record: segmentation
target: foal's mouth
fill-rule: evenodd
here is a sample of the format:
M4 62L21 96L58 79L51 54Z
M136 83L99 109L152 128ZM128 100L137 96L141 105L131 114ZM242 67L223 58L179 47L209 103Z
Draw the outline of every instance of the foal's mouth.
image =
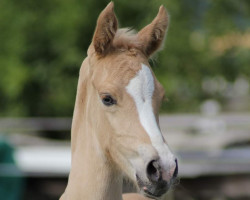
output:
M145 196L153 199L158 199L163 196L163 195L167 193L168 189L168 188L161 190L161 192L151 193L149 189L147 189L143 191Z
M166 194L170 187L170 183L169 185L166 181L161 181L157 183L151 183L147 181L142 181L139 176L136 176L137 180L137 183L140 189L142 194L147 197L153 199L159 199L165 194Z

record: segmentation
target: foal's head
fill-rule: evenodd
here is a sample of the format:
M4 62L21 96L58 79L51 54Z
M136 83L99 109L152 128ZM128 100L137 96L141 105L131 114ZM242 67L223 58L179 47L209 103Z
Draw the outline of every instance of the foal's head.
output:
M158 114L159 108L164 97L164 89L157 80L152 71L148 62L149 57L160 47L163 42L168 22L168 17L165 8L161 6L158 14L151 24L150 24L137 33L124 29L118 29L118 23L113 8L113 3L110 3L102 12L98 19L96 28L92 43L89 48L88 53L88 59L90 82L87 86L92 88L89 101L95 113L92 113L92 126L95 126L97 130L97 136L101 149L111 166L119 170L132 179L138 186L142 193L152 197L158 197L166 193L177 174L177 160L171 152L161 133L159 126Z

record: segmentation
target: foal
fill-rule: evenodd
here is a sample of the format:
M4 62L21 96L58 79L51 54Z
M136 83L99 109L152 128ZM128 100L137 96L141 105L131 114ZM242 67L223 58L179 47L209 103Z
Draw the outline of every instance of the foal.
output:
M113 8L112 1L102 12L98 19L92 43L89 47L87 56L81 66L72 125L71 141L72 149L72 165L66 190L60 200L122 200L122 189L123 177L127 177L134 182L142 195L153 198L161 197L166 193L177 174L177 161L171 152L161 133L159 126L158 111L164 95L164 89L155 77L148 63L149 57L160 47L163 42L168 22L168 17L165 9L162 5L155 19L138 33L134 33L126 29L118 29L118 23ZM124 199L147 199L141 195L130 194L124 195Z

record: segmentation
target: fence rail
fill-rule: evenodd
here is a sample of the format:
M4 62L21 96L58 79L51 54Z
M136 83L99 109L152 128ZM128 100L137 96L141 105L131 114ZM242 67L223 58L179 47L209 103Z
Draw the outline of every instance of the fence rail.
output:
M180 166L180 176L185 177L191 177L217 175L238 174L250 174L250 114L246 113L240 114L229 113L211 117L210 116L192 115L160 115L160 123L163 134L167 141L179 158ZM41 135L36 133L49 131L50 133L64 131L70 134L71 122L71 118L0 118L0 133L4 133L9 137L10 141L16 145L16 149L15 158L19 167L25 176L57 176L66 177L70 169L70 145L69 141L56 141L41 137Z
M160 121L161 127L171 129L186 129L196 127L198 122L202 119L218 120L226 123L228 127L239 128L250 128L250 113L227 113L214 116L204 116L197 114L186 114L164 115L160 115ZM6 131L10 132L15 131L51 131L70 130L71 126L72 118L66 118L68 117L62 118L42 118L35 118L0 118L0 131Z

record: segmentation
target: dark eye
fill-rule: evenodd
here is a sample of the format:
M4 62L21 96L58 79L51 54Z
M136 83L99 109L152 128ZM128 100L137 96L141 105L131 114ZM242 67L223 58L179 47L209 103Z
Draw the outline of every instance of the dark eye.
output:
M113 99L112 96L108 95L106 95L102 97L102 101L104 105L109 106L116 104L116 100Z

